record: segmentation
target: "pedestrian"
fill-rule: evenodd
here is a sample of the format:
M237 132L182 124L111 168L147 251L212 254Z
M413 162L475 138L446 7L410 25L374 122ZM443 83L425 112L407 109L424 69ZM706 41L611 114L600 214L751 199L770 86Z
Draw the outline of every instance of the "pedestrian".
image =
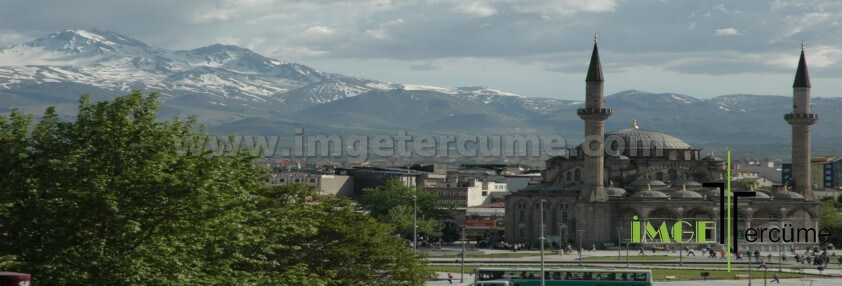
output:
M645 251L643 246L641 245L639 248L639 255L644 255L645 257Z
M652 251L652 253L656 253L656 246L653 245L651 249Z
M757 262L761 261L760 260L760 254L759 250L756 249L754 253L756 263Z
M787 260L787 255L786 253L782 253L781 258L782 262L786 262Z
M736 261L742 261L742 253L738 252L736 254Z
M770 261L771 262L773 257L771 253L767 255L767 261Z
M453 285L453 275L450 273L447 274L448 280L449 285Z
M725 259L726 257L726 252L725 250L721 250L720 254L721 258L721 259Z
M696 256L694 252L694 249L693 248L689 248L688 246L688 256L694 256L694 257Z
M774 272L773 276L773 280L770 281L773 282L780 283L778 273L776 272Z
M596 251L595 244L592 244L592 248L591 251L594 252Z
M759 264L758 269L763 268L764 268L768 269L766 265L766 264L765 260L761 259L760 262L760 266Z

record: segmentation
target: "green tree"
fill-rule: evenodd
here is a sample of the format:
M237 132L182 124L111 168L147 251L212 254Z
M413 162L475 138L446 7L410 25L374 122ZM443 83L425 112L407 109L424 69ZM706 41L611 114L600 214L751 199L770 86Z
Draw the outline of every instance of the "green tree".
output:
M380 221L389 223L397 227L396 232L406 237L412 235L412 225L413 211L417 202L418 233L433 236L440 236L443 227L442 221L451 218L452 208L443 208L437 205L438 197L436 193L415 190L415 188L406 186L399 180L388 180L385 186L363 189L360 206L374 217ZM413 196L417 196L414 202Z
M51 107L34 127L32 117L14 110L7 116L0 117L0 266L10 270L32 273L36 282L51 284L121 285L128 284L232 284L361 285L384 281L388 284L418 284L425 270L400 240L387 234L393 229L353 210L349 202L317 196L310 190L289 190L265 187L266 170L254 163L255 158L244 150L234 156L210 156L209 150L192 156L180 156L174 141L179 138L205 138L195 119L162 121L157 120L158 99L155 93L145 97L138 91L109 102L90 103L86 95L81 98L76 121L62 122Z
M842 227L842 214L838 209L839 205L838 202L832 199L826 199L821 201L820 202L820 216L819 220L822 227L834 228L838 228Z

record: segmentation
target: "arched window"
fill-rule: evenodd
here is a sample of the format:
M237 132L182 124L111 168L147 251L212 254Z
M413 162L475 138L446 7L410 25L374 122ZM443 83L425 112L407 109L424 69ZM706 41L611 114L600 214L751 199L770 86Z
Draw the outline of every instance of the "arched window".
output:
M566 182L571 182L572 180L572 175L570 171L569 170L566 174Z
M657 172L655 176L656 180L658 180L663 181L664 177L663 179L663 173L659 172Z
M678 178L677 175L677 171L674 169L669 169L668 173L669 179L670 181L675 180Z
M580 169L576 169L575 172L575 181L577 182L581 182L582 178L581 180L581 171Z

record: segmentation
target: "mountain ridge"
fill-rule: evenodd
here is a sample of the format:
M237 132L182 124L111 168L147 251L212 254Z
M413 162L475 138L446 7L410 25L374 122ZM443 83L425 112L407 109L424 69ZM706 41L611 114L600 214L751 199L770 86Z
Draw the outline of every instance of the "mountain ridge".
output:
M1 112L7 112L12 105L38 114L48 105L59 105L59 110L71 115L80 93L89 92L97 99L103 100L136 89L161 92L162 116L197 114L213 130L236 132L238 124L243 126L242 132L269 134L298 124L312 126L321 131L340 132L352 130L390 134L397 129L437 133L504 134L561 134L572 140L580 140L583 123L575 113L584 101L525 96L484 86L441 87L385 82L320 71L304 65L270 58L238 46L217 44L186 50L170 50L154 47L118 33L95 30L64 30L21 44L0 49L0 92ZM782 118L792 104L789 96L736 94L701 99L678 93L653 93L630 89L605 96L606 104L615 113L606 123L607 130L627 128L631 119L637 119L643 128L666 132L693 143L721 142L748 143L754 142L787 143L790 128ZM822 117L814 127L814 141L834 142L842 139L832 128L842 124L842 98L814 98L814 111Z

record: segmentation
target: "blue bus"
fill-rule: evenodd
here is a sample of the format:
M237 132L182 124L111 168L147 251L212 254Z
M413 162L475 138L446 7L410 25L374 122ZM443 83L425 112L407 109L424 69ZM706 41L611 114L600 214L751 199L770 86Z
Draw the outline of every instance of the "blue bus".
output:
M602 285L609 286L613 285L636 286L652 286L652 275L651 270L632 270L626 269L622 270L602 269L545 269L545 285L549 286L562 285ZM540 286L541 270L533 268L478 268L476 271L474 286Z

